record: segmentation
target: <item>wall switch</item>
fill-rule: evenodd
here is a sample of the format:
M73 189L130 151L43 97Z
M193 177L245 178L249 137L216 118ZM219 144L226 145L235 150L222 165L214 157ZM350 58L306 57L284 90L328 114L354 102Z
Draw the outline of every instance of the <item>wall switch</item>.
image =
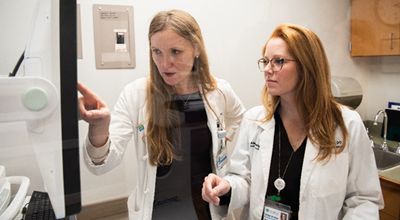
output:
M133 6L113 5L100 5L94 4L93 7L94 35L95 47L96 69L120 69L135 68L136 64L135 51L134 24Z

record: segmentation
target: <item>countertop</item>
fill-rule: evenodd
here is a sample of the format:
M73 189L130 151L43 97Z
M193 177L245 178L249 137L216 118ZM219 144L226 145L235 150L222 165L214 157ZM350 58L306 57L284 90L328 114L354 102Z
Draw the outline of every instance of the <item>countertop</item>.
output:
M377 171L379 175L380 178L397 184L400 185L400 166L397 166L390 169L383 171ZM368 128L370 136L371 134L372 136L372 141L373 139L375 144L381 144L383 141L383 139L380 134L381 134L382 125L383 124L378 122L378 125L373 125L373 121L364 121L365 126ZM399 142L387 140L388 147L393 151L397 148Z

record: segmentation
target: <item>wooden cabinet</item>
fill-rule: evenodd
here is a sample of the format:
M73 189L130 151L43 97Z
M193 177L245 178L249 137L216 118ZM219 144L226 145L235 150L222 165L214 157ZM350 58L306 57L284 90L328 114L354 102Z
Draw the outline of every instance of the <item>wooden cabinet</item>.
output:
M350 37L351 47L350 56L372 56L395 55L400 55L400 0L351 0L351 24Z
M399 220L400 218L400 183L387 179L383 177L380 177L380 179L385 206L384 209L380 210L380 220Z

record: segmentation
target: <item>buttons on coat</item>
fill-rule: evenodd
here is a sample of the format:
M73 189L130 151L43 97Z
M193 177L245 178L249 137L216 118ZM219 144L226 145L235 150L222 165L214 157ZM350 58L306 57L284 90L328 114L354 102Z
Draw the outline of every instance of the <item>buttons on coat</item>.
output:
M148 160L148 155L144 155L142 158L142 160ZM151 191L148 189L146 189L142 192L145 194L149 193Z

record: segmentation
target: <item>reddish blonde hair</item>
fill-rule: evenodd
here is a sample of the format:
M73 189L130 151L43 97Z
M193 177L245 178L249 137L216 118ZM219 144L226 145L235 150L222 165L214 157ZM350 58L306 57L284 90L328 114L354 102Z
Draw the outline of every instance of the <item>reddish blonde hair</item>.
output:
M329 160L333 154L337 154L343 151L348 136L348 132L342 116L340 104L336 102L331 91L331 75L328 60L322 42L316 34L307 28L291 24L282 24L275 29L269 38L282 38L287 44L290 52L298 64L301 77L297 91L296 98L304 125L310 140L314 144L320 146L317 161ZM261 101L267 112L267 115L264 121L272 119L275 108L281 97L269 95L267 86L265 85L262 91ZM343 143L340 149L336 149L335 132L337 127L340 127L343 137ZM265 54L267 43L268 45L269 39L263 48L263 55Z

